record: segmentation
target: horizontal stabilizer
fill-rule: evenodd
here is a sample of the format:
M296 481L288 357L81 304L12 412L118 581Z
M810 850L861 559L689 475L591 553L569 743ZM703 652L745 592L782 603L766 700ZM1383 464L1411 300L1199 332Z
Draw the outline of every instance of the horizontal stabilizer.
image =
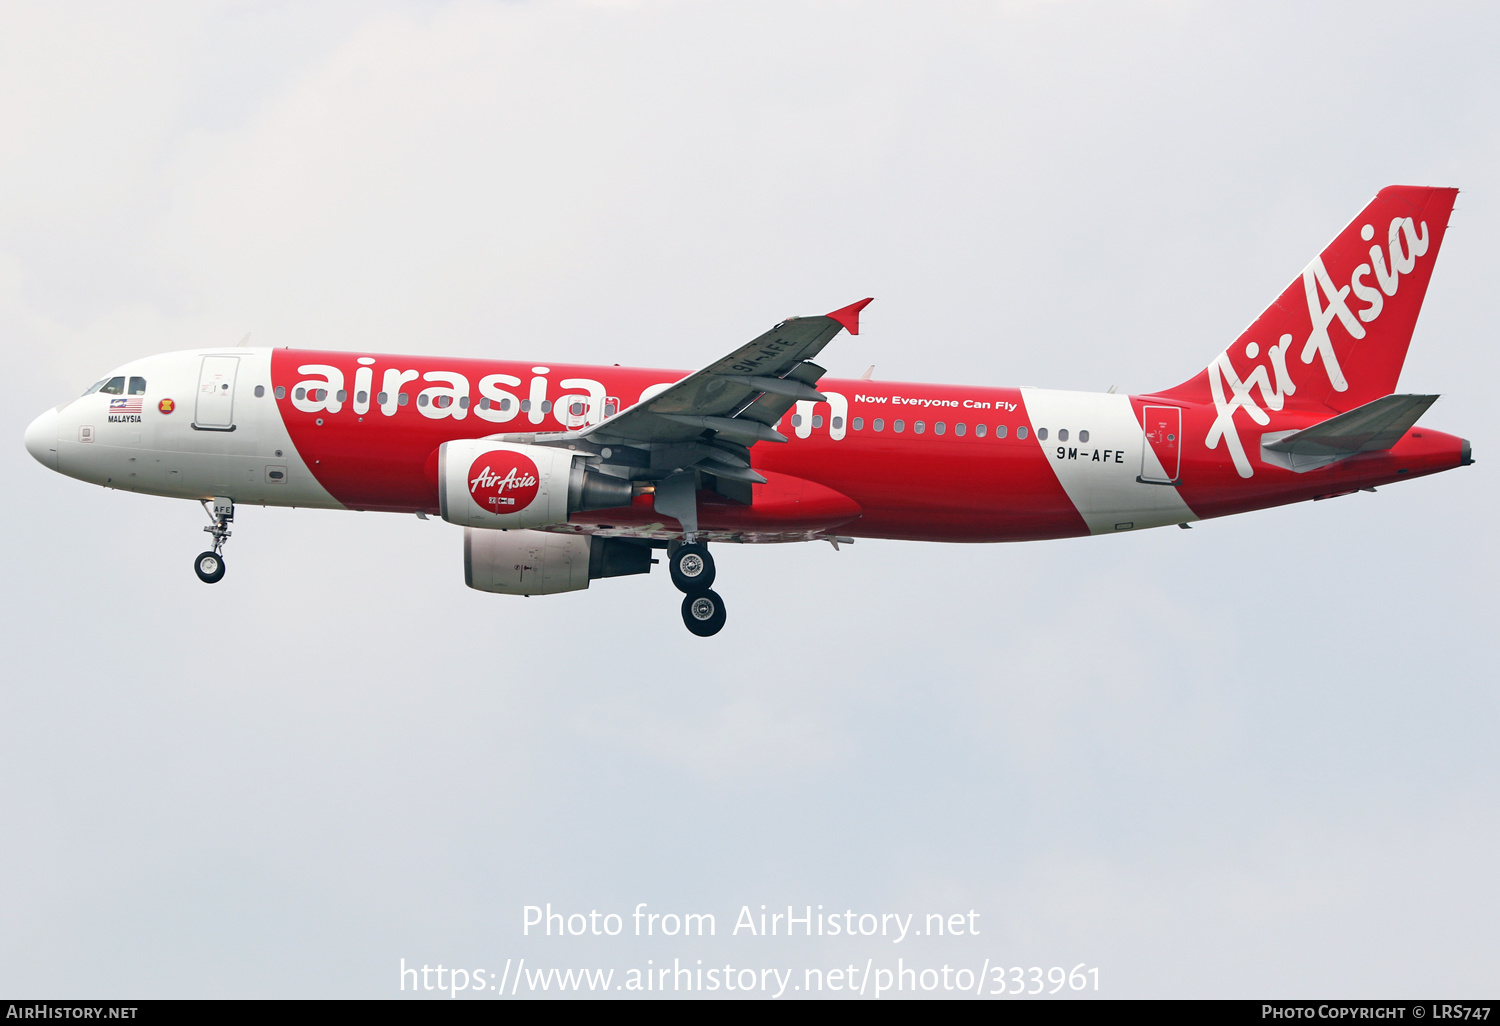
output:
M1439 397L1435 395L1404 395L1394 394L1383 397L1266 445L1270 450L1300 455L1323 456L1341 456L1364 452L1384 451L1393 447Z
M1395 445L1439 397L1435 395L1411 395L1391 394L1300 431L1267 433L1261 437L1262 456L1268 461L1298 472L1316 469L1360 453L1386 451Z

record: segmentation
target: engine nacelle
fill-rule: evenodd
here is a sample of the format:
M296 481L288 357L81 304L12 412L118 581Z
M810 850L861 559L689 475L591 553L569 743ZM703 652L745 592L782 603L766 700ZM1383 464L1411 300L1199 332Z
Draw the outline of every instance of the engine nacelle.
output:
M634 495L631 482L587 468L584 454L553 447L475 439L445 442L439 449L439 503L442 519L466 527L497 529L531 528L564 523L573 512L629 506Z
M627 539L605 538L531 530L489 530L469 528L465 530L464 558L465 580L468 587L487 592L524 595L552 594L586 589L593 578L649 573L653 553L649 543Z

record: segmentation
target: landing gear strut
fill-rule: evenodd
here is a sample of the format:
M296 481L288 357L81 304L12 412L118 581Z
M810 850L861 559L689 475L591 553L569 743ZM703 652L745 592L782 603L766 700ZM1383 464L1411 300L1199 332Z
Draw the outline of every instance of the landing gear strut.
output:
M685 594L682 606L682 617L687 628L696 636L705 637L718 633L726 622L725 606L721 597L710 589L716 574L714 561L705 544L691 541L669 545L668 555L670 575L675 586Z
M205 526L203 530L211 534L213 541L212 549L199 554L195 559L194 570L201 582L208 584L217 583L225 574L225 564L221 550L232 532L228 528L234 517L234 505L232 499L225 497L214 497L211 507L209 500L203 500L203 504L212 521L211 526Z

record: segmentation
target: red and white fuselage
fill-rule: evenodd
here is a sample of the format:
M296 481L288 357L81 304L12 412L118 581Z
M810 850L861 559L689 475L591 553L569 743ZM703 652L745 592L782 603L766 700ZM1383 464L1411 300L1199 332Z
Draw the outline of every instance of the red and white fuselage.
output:
M1471 462L1466 440L1415 424L1435 396L1396 395L1395 387L1457 190L1395 187L1382 191L1241 336L1189 381L1158 393L1130 396L1053 390L830 379L810 359L843 328L856 333L863 302L822 317L787 321L700 372L285 349L202 349L151 356L118 368L82 397L46 412L29 427L25 444L48 468L105 487L213 502L223 512L237 503L434 514L491 538L482 560L465 547L470 584L487 590L535 593L585 587L591 577L646 572L643 564L592 539L623 539L676 552L686 542L774 542L865 537L958 542L1020 541L1139 530L1347 493L1450 469ZM549 559L573 567L538 592L522 579ZM525 551L488 528L541 529L550 539ZM698 591L673 558L674 578L691 599ZM585 539L564 552L558 535Z
M1457 467L1465 458L1462 438L1415 427L1389 452L1362 454L1311 476L1257 461L1252 476L1242 478L1227 447L1204 444L1218 417L1214 406L1159 398L1028 388L991 388L824 378L818 385L828 402L802 402L780 423L788 443L753 447L752 466L766 477L749 506L700 495L700 530L710 541L800 541L820 534L953 542L1021 541L1126 531L1186 522L1357 490ZM110 375L147 382L138 413L110 410L120 397L96 392L44 414L28 437L51 437L43 463L69 476L112 488L180 498L232 497L236 503L438 514L437 449L452 439L571 429L603 416L607 401L630 405L687 375L680 371L276 349L226 349L170 352L125 364ZM577 526L608 533L674 535L678 524L657 515L647 494L628 507L577 515ZM194 425L200 393L220 398L226 382L232 398L214 430ZM1278 431L1316 424L1322 416L1285 414L1276 421ZM1152 417L1168 425L1151 441ZM493 394L489 411L478 408L485 391Z

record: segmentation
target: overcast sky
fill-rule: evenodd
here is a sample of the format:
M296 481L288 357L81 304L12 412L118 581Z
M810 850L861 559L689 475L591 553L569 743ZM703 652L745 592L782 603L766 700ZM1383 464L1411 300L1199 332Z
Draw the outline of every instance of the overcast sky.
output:
M1491 4L883 3L852 0L74 4L9 0L0 10L0 347L12 386L0 417L0 650L0 993L9 996L398 996L398 962L500 970L506 963L627 968L667 960L802 970L848 964L1098 966L1105 996L1484 996L1500 983L1500 772L1495 632L1495 296L1500 236L1500 14ZM42 470L21 447L25 424L125 360L183 347L252 344L697 368L781 320L875 296L858 337L840 336L823 354L832 374L1137 392L1173 385L1204 367L1385 184L1456 186L1462 189L1401 382L1403 391L1443 393L1423 423L1473 439L1477 466L1367 494L1129 536L1014 545L719 546L728 628L707 642L686 634L665 572L525 602L465 589L458 528L386 514L241 509L221 585L206 589L189 568L205 540L196 504L98 489ZM729 933L742 904L878 913L979 912L980 937L757 939ZM522 938L523 905L715 913L719 935L705 940Z

